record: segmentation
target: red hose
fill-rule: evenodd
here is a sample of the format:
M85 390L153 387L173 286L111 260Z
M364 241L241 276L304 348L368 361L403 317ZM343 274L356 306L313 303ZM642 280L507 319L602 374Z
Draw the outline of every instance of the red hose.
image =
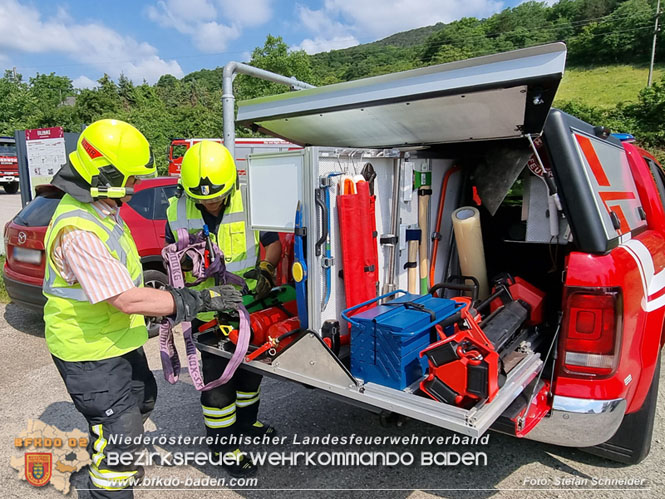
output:
M455 165L446 172L443 179L441 193L438 206L437 218L434 233L438 234L440 231L445 200L445 196L449 179L452 174L460 170L460 166ZM433 238L432 254L430 260L430 265L429 278L430 286L432 286L436 283L435 278L435 271L439 242L439 238Z

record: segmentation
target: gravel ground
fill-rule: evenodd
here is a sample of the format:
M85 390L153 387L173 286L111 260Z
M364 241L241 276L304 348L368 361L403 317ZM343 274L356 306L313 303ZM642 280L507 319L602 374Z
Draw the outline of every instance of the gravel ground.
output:
M665 416L662 401L659 405L651 455L638 466L623 466L581 452L491 433L487 445L449 447L441 450L486 452L487 465L445 467L412 465L343 467L305 466L263 466L252 489L139 490L134 494L140 498L193 497L201 498L286 496L291 497L338 497L341 489L357 489L346 493L355 497L490 497L661 497L665 496L664 445ZM76 428L86 431L85 421L74 409L47 351L43 337L43 323L41 317L11 304L0 307L0 371L3 381L0 390L2 402L0 432L0 496L13 498L62 497L53 487L36 488L16 478L16 473L9 465L10 456L22 455L13 446L14 437L24 430L28 419L37 419L66 431ZM296 384L266 379L262 386L261 418L275 425L286 438L285 445L258 448L265 451L388 450L413 453L416 457L431 448L418 445L388 448L307 446L294 443L294 438L354 434L363 436L418 435L451 436L450 432L410 420L401 428L382 428L375 415L332 399ZM161 373L157 340L150 340L145 348L160 388L156 409L146 426L147 435L203 435L203 428L198 397L187 375L175 386L166 384ZM203 466L147 467L147 477L181 480L181 489L186 480L227 477L223 470L209 464ZM606 490L589 485L595 479L643 479L644 489ZM85 470L72 475L70 497L89 497L86 491L77 490L85 487ZM201 446L166 446L167 451L205 451ZM587 481L587 485L573 486L556 485L566 479ZM660 401L664 400L665 380L661 379Z

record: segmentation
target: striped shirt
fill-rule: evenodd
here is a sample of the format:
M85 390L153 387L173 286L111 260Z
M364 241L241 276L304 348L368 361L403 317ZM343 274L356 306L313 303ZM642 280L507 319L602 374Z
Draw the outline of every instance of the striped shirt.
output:
M112 256L104 244L95 233L69 226L62 229L57 236L53 246L53 262L58 273L70 284L79 283L89 300L93 304L103 301L135 287L128 270L118 260ZM91 204L100 218L112 217L120 226L125 225L119 215L118 210L111 207L99 199Z

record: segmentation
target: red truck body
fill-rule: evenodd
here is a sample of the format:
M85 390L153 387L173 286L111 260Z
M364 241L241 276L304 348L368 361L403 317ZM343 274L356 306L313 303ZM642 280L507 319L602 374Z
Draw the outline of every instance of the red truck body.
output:
M579 398L606 399L624 398L629 402L626 412L630 414L642 406L652 380L663 339L662 335L654 334L662 330L665 317L665 271L665 212L660 196L645 158L656 161L650 154L630 143L624 143L631 171L637 187L641 203L646 213L648 229L604 255L591 255L574 251L567 258L565 287L569 289L575 287L592 288L620 288L622 307L621 315L616 317L617 324L618 363L612 375L579 372L572 373L563 367L562 355L555 387L556 394ZM570 312L564 300L564 313ZM562 341L562 353L565 353L565 345Z
M245 178L247 157L251 153L261 152L266 153L299 149L302 147L280 139L270 138L239 138L235 140L235 157L236 165L241 181ZM179 176L182 159L186 151L193 145L204 140L209 140L223 144L223 140L219 138L191 138L189 139L172 139L169 149L169 165L168 174L171 176Z
M526 437L547 442L588 447L592 453L629 463L639 462L648 453L655 410L665 313L665 177L662 168L651 154L630 142L621 142L620 147L601 131L554 109L547 123L543 137L548 146L553 171L563 199L567 199L566 216L573 230L576 247L565 256L561 309L562 317L558 341L558 356L553 369L549 417L540 421Z
M0 137L0 184L9 195L17 192L19 187L19 172L15 139L11 137L4 137Z
M240 103L238 123L300 143L309 144L300 168L308 173L306 189L320 189L330 172L357 173L356 164L371 162L379 187L374 215L380 234L391 235L417 221L406 207L410 172L425 163L443 180L441 194L433 193L430 208L444 198L438 213L476 206L481 244L456 245L459 239L447 216L435 236L449 242L433 249L431 261L441 285L452 289L461 275L495 279L504 275L519 277L534 287L544 298L536 303L541 319L523 323L527 340L498 347L502 360L515 353L524 356L524 370L496 367L488 361L494 352L480 350L475 360L486 364L487 377L470 391L466 387L476 381L456 346L466 340L468 349L477 344L455 333L428 349L428 368L419 388L443 407L431 408L409 389L396 389L369 371L355 370L351 351L351 372L365 384L361 396L353 388L336 390L312 374L307 383L348 398L462 432L484 432L486 426L519 437L573 447L626 463L639 463L649 452L655 415L665 314L665 175L654 157L634 144L613 136L607 128L590 124L549 106L545 90L555 77L531 88L514 58L505 68L512 78L496 74L495 90L479 90L475 75L461 90L442 75L459 75L474 64L481 66L488 61L482 57L464 65L440 65L441 78L426 94L419 85L433 82L435 69L412 71L299 93L278 102L266 98ZM383 254L393 275L384 281L405 289L407 261L403 250L398 264ZM483 330L510 332L510 321L497 314L482 315ZM525 104L524 114L504 123L508 90L515 92L515 105ZM378 148L379 154L339 159L341 149L325 150L323 144L332 148ZM316 329L337 312L309 311L310 328ZM484 264L466 272L460 262L480 253ZM317 281L320 262L308 256L309 280ZM548 62L563 51L559 45L540 48ZM288 379L307 370L294 362L287 372L277 374ZM316 227L318 212L309 206L310 225ZM429 103L440 112L423 121ZM453 403L468 413L443 413ZM406 158L391 165L381 162L385 157ZM462 171L446 189L447 174ZM474 405L470 395L481 393L482 403ZM307 288L312 303L319 302L319 295ZM471 329L468 317L460 328L461 333ZM385 146L415 147L405 152ZM430 122L441 120L434 134ZM510 60L502 53L495 64ZM389 204L404 195L404 204ZM528 364L532 354L541 364ZM302 353L314 347L303 342ZM396 274L402 285L388 280ZM475 108L471 97L483 102ZM419 216L418 227L428 226ZM330 166L330 157L337 157L335 166ZM385 213L398 213L388 221ZM460 133L460 122L469 128ZM507 92L503 98L490 93Z

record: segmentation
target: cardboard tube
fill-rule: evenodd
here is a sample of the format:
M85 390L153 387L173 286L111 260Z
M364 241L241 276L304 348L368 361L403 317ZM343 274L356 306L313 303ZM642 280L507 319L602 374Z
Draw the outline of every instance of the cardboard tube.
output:
M418 294L419 292L419 285L417 264L418 254L419 240L410 240L408 243L408 262L411 266L408 267L408 289L409 293Z
M475 277L479 282L479 299L484 299L489 296L489 292L480 221L480 216L478 210L473 207L460 207L452 213L452 218L456 244L460 262L461 274Z

